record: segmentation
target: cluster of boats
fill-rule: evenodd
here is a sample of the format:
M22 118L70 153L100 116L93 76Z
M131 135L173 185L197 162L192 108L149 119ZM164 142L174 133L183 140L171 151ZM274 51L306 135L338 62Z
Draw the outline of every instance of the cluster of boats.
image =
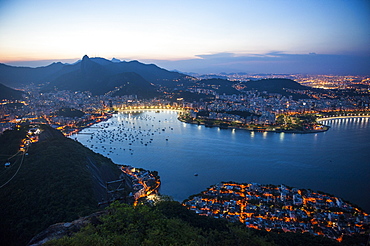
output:
M83 134L91 134L90 138L86 142L90 144L90 149L96 150L100 150L108 155L116 153L118 156L117 150L129 151L132 156L134 152L134 147L139 146L149 146L159 135L165 136L160 139L165 139L165 141L169 141L169 136L168 131L174 131L173 127L168 126L166 118L163 125L159 127L161 121L152 116L137 116L127 115L123 118L120 114L118 120L114 121L103 122L93 127L90 127L91 132Z

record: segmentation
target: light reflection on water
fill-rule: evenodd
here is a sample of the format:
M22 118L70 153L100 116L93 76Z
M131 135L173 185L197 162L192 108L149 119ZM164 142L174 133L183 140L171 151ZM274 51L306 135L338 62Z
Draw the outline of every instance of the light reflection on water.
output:
M248 182L255 182L265 184L285 184L294 187L325 191L351 201L370 211L370 198L362 194L370 194L370 144L368 140L370 136L370 125L367 118L326 120L323 123L332 127L327 132L314 134L264 133L238 130L211 128L183 123L177 120L177 112L163 111L157 113L150 111L137 114L118 114L106 122L102 122L91 128L84 129L81 133L94 133L92 140L91 135L81 134L73 137L88 147L112 159L115 163L135 166L158 171L162 181L161 192L181 201L190 195L198 193L211 185L223 181ZM124 134L130 137L123 138Z

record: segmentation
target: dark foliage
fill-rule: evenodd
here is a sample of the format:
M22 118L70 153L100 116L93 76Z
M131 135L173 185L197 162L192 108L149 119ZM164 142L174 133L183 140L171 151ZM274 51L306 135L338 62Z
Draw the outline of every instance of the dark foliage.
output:
M138 98L150 98L154 97L159 96L159 93L157 92L155 87L138 74L133 72L125 72L109 77L106 81L107 88L116 88L112 94L112 96L132 95L134 94L138 96Z
M45 229L50 225L58 222L69 221L89 214L98 209L97 204L101 194L96 183L100 181L109 181L117 178L121 171L108 159L94 153L75 141L64 137L61 133L48 126L42 126L43 130L40 136L40 141L30 146L28 154L24 156L20 155L16 156L12 167L5 169L2 165L0 171L0 179L1 185L11 178L21 163L22 165L16 176L6 185L0 189L0 241L5 245L24 245L36 234ZM26 125L19 130L6 132L0 136L0 148L2 156L16 153L20 142L28 130ZM98 170L93 173L91 166ZM102 172L106 175L99 177ZM95 179L97 175L100 180Z
M179 92L175 92L173 97L171 101L175 101L179 98L183 98L185 102L186 101L189 102L198 101L202 101L206 102L207 101L211 101L215 99L215 96L211 95L202 94L189 92L190 91L177 91Z
M219 111L215 111L218 113L224 113L233 115L237 115L244 118L251 116L256 116L256 114L246 111L228 111L223 110Z
M58 116L69 117L73 118L75 117L79 117L77 118L84 116L85 114L85 113L79 110L71 108L63 108L61 109L60 109L56 112L54 113Z
M18 90L15 90L4 85L0 83L0 100L6 99L9 100L18 100L22 99L22 95L26 93L23 92Z
M7 130L1 135L0 136L0 147L1 145L0 152L0 165L1 163L0 170L4 171L6 170L2 170L3 164L8 161L12 162L16 161L14 159L10 157L17 153L20 143L21 145L21 140L25 137L26 133L25 129L21 129L17 130Z
M205 79L197 82L198 86L200 86L205 89L209 89L215 91L219 94L221 95L224 94L230 95L235 94L240 94L240 91L236 90L233 86L234 82L224 79Z
M67 237L47 243L47 245L247 245L251 246L264 245L300 246L301 245L339 245L338 243L329 239L322 237L314 237L307 234L281 233L283 234L271 233L249 229L241 224L228 222L225 220L216 219L198 215L182 206L180 203L172 201L163 201L152 207L142 205L135 207L127 205L115 203L108 208L109 213L99 218L103 223L96 225L89 225L76 234L71 237Z
M284 96L293 96L294 99L305 99L310 98L306 95L296 94L287 92L286 89L295 90L313 90L312 88L300 85L299 83L289 79L264 79L262 80L245 82L245 85L248 87L243 90L256 90L261 92L266 91L269 93L275 93L280 94Z

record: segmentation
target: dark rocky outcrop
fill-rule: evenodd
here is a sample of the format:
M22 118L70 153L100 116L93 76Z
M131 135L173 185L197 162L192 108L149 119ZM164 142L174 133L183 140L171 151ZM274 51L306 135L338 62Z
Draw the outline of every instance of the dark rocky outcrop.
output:
M71 222L58 223L50 226L45 230L33 237L28 244L28 246L37 246L42 245L47 242L54 239L59 239L65 236L71 236L75 233L79 231L84 227L88 225L88 224L97 225L102 223L99 218L102 215L107 214L107 211L101 211L92 214L88 216L80 218Z

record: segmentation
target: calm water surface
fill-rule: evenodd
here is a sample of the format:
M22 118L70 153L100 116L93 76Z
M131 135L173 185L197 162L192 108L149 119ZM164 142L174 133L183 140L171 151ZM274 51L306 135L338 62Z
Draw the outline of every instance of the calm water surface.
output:
M106 122L102 122L84 130L72 137L77 139L86 146L112 159L116 164L126 164L151 170L158 170L162 183L160 192L181 201L190 195L198 193L212 185L222 181L251 182L266 184L283 184L299 188L307 188L327 192L357 204L370 213L370 119L366 118L348 119L339 119L323 122L332 127L328 132L313 134L256 133L241 130L226 130L182 123L177 120L177 112L171 111L162 111L158 113L150 111L133 114L119 113Z

